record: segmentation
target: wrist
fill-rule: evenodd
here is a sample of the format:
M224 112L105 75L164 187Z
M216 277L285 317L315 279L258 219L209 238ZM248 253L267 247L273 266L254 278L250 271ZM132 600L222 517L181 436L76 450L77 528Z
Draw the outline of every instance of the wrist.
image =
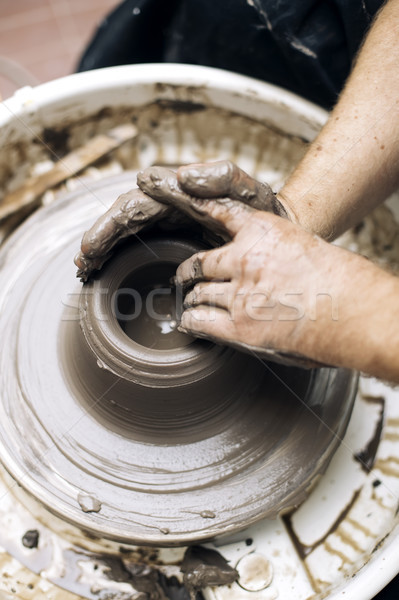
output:
M336 227L334 223L334 219L328 214L328 207L326 202L321 200L320 197L310 192L304 193L302 186L287 185L277 194L277 198L286 211L288 219L301 227L310 233L315 234L328 241L334 240L337 236Z
M282 217L286 218L290 221L296 224L300 225L298 218L290 203L289 198L286 197L283 191L279 191L275 196L274 207L274 213Z
M371 286L365 286L357 304L364 306L363 311L358 310L358 317L353 323L358 339L358 358L359 364L356 368L377 377L399 382L399 312L397 299L399 298L399 279L373 266L378 272L378 276L370 282Z
M399 297L399 280L361 257L354 255L343 270L338 267L340 284L333 297L335 317L317 328L315 346L321 350L324 362L361 371L377 377L399 382L399 310L396 305Z

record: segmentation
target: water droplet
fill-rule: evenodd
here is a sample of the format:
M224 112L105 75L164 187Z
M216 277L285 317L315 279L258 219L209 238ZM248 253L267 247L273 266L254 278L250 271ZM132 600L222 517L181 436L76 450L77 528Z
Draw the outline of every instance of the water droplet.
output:
M136 7L134 8L133 9L132 14L136 16L140 14L141 12L140 8Z
M273 568L269 560L261 554L255 552L244 556L239 561L236 568L239 574L239 585L245 590L249 592L259 592L269 587L273 579Z

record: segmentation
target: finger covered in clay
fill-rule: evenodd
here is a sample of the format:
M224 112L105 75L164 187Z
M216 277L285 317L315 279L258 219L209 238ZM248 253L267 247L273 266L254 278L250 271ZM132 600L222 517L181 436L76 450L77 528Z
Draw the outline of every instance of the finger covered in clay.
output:
M200 281L207 280L216 280L223 281L228 280L230 271L229 266L229 245L224 245L222 247L200 252L195 254L180 264L176 271L175 284L187 288Z
M288 352L282 352L277 349L253 346L236 340L235 333L234 324L227 310L217 306L198 305L194 308L187 308L182 314L180 323L178 327L179 331L197 338L202 338L217 344L231 347L251 355L257 358L261 361L268 361L289 366L308 369L325 367L326 365L313 360L299 354Z
M194 197L184 192L180 186L175 172L164 167L151 167L138 174L137 182L141 190L155 199L170 205L183 212L215 233L222 236L225 241L230 240L236 231L234 227L230 228L230 222L235 221L238 215L249 214L253 209L239 201L227 197L207 199ZM225 218L219 218L222 212Z
M83 281L87 281L92 273L102 267L112 254L112 250L117 243L128 236L136 234L146 226L166 217L171 211L168 207L158 202L145 194L140 190L136 188L120 196L106 213L102 215L84 235L81 244L81 249L75 258L75 263L78 268L77 276Z
M194 164L180 167L177 173L178 182L182 190L191 195L201 198L217 198L226 197L243 202L256 209L275 213L281 216L287 216L284 209L269 185L258 181L249 175L234 163L228 160L217 161L217 162Z

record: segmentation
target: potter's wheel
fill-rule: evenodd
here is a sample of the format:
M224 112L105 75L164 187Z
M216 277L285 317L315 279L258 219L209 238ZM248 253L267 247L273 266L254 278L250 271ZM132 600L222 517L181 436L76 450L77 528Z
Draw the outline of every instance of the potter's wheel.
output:
M1 455L13 477L0 467L0 595L28 600L65 600L109 598L124 600L140 597L125 568L143 563L169 577L181 578L180 565L186 548L166 547L170 534L159 534L163 547L122 544L102 538L101 527L111 522L105 516L112 514L104 501L99 513L84 513L76 498L77 490L94 491L79 460L75 473L82 472L78 483L69 484L69 471L64 469L71 451L66 441L74 442L68 409L84 422L99 422L107 413L107 403L97 403L90 417L70 400L71 380L61 365L55 367L55 387L50 376L51 364L36 354L39 343L29 337L24 342L35 345L20 386L27 392L41 384L42 371L48 375L46 391L38 404L35 411L43 419L43 428L33 427L28 402L22 396L11 357L21 351L22 325L17 322L30 302L28 294L43 296L45 307L50 305L46 292L54 278L51 292L60 315L75 319L81 288L74 276L72 258L84 229L105 211L109 198L99 189L110 185L109 175L157 164L173 165L208 160L231 159L257 179L267 181L278 191L327 117L322 110L282 90L238 75L200 67L164 64L127 66L75 75L31 89L20 90L17 96L0 104L0 180L4 191L18 188L31 175L52 167L65 151L78 149L95 135L131 121L138 125L139 137L98 164L43 197L43 203L58 202L63 188L72 192L78 184L101 199L95 207L83 193L81 199L91 207L86 213L82 206L73 213L53 204L52 232L44 229L44 212L18 233L1 257L1 367L1 439L7 441ZM290 513L259 521L242 530L216 539L206 545L215 548L240 572L239 583L203 590L205 600L293 599L371 599L397 573L399 474L399 414L398 391L375 379L361 378L349 426L326 471L303 503ZM395 196L339 242L345 246L399 271L399 198ZM56 327L35 328L30 324L42 347ZM14 220L0 225L0 242L18 224ZM100 440L105 436L118 439L109 420L107 427L98 428ZM39 536L37 547L25 545L31 531ZM64 461L55 459L54 443L65 452ZM55 260L63 262L64 284L58 276ZM129 175L122 191L132 187L135 177ZM100 482L96 482L94 492L100 500ZM90 509L90 500L83 495L82 505ZM230 499L227 476L223 494ZM216 520L200 518L209 528ZM38 369L30 381L27 369ZM60 394L59 378L67 390ZM80 441L85 448L89 441L81 436ZM72 516L80 527L69 524ZM111 200L120 191L116 185ZM198 504L192 491L193 507ZM62 517L56 518L45 506Z
M88 348L80 327L77 307L83 285L76 281L73 259L84 230L122 193L131 187L135 175L127 172L66 194L50 206L39 210L8 241L1 251L0 300L0 327L3 350L1 357L1 460L16 480L54 513L89 532L120 541L165 545L181 544L237 531L265 516L273 516L298 504L306 495L316 474L324 471L343 434L349 419L357 378L347 371L330 369L306 371L267 364L256 358L202 341L178 341L174 350L155 350L162 374L161 378L132 377L129 360L116 376ZM143 244L135 238L122 252L141 252L152 263L165 261L168 242L153 241L150 234ZM117 257L105 267L102 283L114 275L124 278ZM116 323L111 323L128 349L134 343ZM169 378L168 365L177 353L182 363ZM192 241L179 232L183 252L190 254ZM183 258L178 254L167 259L176 264Z

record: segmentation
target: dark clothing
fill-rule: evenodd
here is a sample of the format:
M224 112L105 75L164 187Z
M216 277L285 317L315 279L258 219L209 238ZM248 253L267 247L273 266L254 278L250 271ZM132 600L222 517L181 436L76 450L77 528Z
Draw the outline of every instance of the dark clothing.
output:
M104 20L82 58L78 71L123 64L157 62L176 62L217 67L247 75L282 86L327 108L332 107L349 73L353 59L374 15L382 4L380 0L125 0Z

